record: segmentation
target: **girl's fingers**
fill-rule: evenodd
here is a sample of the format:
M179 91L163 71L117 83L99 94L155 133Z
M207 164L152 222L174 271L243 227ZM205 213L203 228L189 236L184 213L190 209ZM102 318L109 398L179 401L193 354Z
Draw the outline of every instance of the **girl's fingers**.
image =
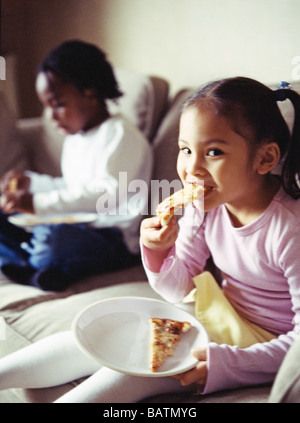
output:
M201 347L203 348L196 348L192 349L191 354L192 352L193 357L200 361L206 361L207 359L207 352L206 347Z
M205 384L207 376L207 355L206 348L205 347L201 348L196 348L191 351L192 355L199 361L195 367L189 371L178 375L172 377L179 380L182 385L185 386L195 383L201 384L201 385Z
M205 384L207 375L207 367L206 362L199 362L194 369L183 374L180 380L182 386L186 386L195 383L201 384Z
M162 225L160 225L160 221L159 217L158 217L154 216L156 217L147 218L142 221L142 229L158 228Z

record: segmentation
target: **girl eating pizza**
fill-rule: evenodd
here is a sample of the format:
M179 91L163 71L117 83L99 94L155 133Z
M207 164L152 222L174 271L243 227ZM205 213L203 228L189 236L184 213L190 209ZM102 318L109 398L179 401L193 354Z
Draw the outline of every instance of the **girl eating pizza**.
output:
M179 234L174 217L167 226L161 226L159 216L142 221L143 259L151 286L167 300L174 303L181 301L195 286L196 315L204 324L208 330L211 340L207 347L192 351L199 362L194 369L177 376L182 385L200 384L203 393L248 385L272 382L285 355L299 331L300 307L300 232L298 223L300 216L300 189L299 182L300 160L300 96L288 87L273 91L262 84L247 78L237 77L214 82L195 93L185 104L180 122L178 172L184 186L205 183L204 210L198 210L196 205L189 206L179 223ZM294 128L291 135L276 103L287 99L291 101L295 110ZM210 255L222 275L222 290L209 273L202 273ZM273 171L282 158L282 176L275 175Z

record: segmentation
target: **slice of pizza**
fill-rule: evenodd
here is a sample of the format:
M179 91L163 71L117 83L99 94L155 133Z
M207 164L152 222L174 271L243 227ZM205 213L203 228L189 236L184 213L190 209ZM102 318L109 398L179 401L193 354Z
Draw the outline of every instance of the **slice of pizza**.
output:
M150 367L152 372L156 372L161 365L165 362L167 358L172 356L175 349L180 342L181 338L181 334L188 331L191 327L190 323L186 321L180 321L164 318L150 318L149 321L150 325L151 337L151 345L150 363Z
M163 200L156 208L156 214L160 217L160 221L162 226L166 226L170 221L177 209L183 208L187 204L199 198L200 194L206 192L206 188L201 185L190 184L186 187L176 192L172 195Z

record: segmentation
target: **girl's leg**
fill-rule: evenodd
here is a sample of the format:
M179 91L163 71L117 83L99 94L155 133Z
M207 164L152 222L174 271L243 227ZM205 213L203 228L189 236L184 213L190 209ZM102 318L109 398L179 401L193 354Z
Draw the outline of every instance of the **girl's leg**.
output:
M0 389L19 388L40 388L60 385L94 373L101 367L99 363L91 358L80 350L75 341L72 332L68 331L52 335L0 359Z
M195 392L194 386L182 387L178 381L170 377L155 377L153 378L125 375L110 369L103 367L75 388L58 399L55 403L135 403L149 397L154 395L178 392Z
M128 403L137 402L150 396L164 393L189 391L192 387L182 388L178 381L171 378L148 378L125 375L107 368L101 368L98 362L82 352L76 344L72 332L68 331L52 335L0 359L0 389L19 388L31 388L35 389L56 386L84 377L89 376L89 378L57 400L58 403L110 403Z

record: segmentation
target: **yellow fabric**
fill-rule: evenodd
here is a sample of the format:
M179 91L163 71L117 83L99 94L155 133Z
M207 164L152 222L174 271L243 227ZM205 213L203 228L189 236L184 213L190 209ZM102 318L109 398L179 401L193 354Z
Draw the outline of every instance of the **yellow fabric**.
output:
M194 297L195 303L195 313L196 317L205 327L210 337L210 340L219 344L236 345L241 348L245 348L256 343L268 342L277 336L259 327L240 316L227 299L212 275L208 272L204 272L193 279L196 286L195 290L186 298L186 302L190 301L191 297Z

